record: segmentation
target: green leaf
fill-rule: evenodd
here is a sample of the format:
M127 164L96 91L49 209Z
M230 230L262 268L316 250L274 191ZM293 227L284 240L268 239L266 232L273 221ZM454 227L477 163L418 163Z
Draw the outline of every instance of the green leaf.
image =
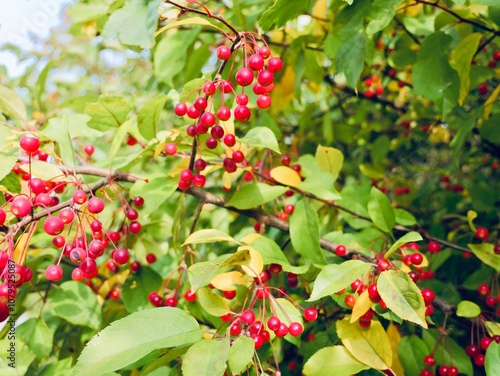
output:
M26 121L27 115L26 108L23 102L16 93L12 90L0 84L0 112L3 113L13 120Z
M53 334L43 319L37 318L32 318L17 327L17 332L20 338L28 345L30 349L36 356L36 358L40 360L49 355L52 349L53 339Z
M139 272L128 277L123 286L122 291L122 300L128 312L133 312L145 309L152 307L148 299L148 294L159 289L164 279L154 270L147 266L143 266Z
M444 118L457 103L459 97L460 83L458 73L450 66L447 52L447 48L452 41L452 37L442 32L437 32L428 36L421 45L417 58L417 62L413 68L413 79L414 93L429 99L435 102L440 110Z
M6 152L0 151L0 158L2 162L0 164L0 180L4 179L7 176L11 173L12 169L17 162L18 158L18 156L16 150L12 149L10 152Z
M224 338L226 339L218 340L213 339L211 340L203 339L191 346L184 357L182 364L182 375L187 376L204 376L223 375L226 368L226 362L229 356L230 345L229 338Z
M400 361L403 366L405 372L405 376L420 376L420 372L422 368L423 360L425 356L429 355L429 350L426 345L424 341L415 335L401 337L398 349L398 356Z
M291 265L282 250L276 242L264 236L258 235L250 243L254 249L258 251L263 259L264 265L275 264L281 265L284 271L299 274L306 272L309 268L309 265L295 266Z
M159 368L168 365L171 361L180 357L186 353L190 346L180 346L182 347L177 347L169 350L165 353L152 362L150 363L141 370L141 376L145 376L150 374Z
M361 27L357 32L352 32L341 44L335 56L335 64L338 73L343 73L346 78L347 85L353 88L355 87L359 79L364 66L364 60L366 53L366 36Z
M327 200L337 200L341 199L341 195L334 187L334 180L333 176L329 173L321 172L316 172L308 177L303 181L299 184L299 188L305 192L310 193L322 199Z
M320 246L320 240L319 219L317 213L309 202L305 199L301 199L296 202L294 212L290 218L290 237L294 250L306 259L318 264L326 264L326 259Z
M21 192L21 183L18 175L17 175L12 171L10 171L5 177L1 178L2 174L0 173L0 186L2 186L6 188L9 192ZM5 159L6 158L2 159L2 164L5 163ZM1 168L0 171L1 172Z
M484 363L485 371L487 376L493 376L497 374L500 369L500 344L495 341L493 341L489 346L486 352L485 357L485 365Z
M196 78L184 84L184 85L180 94L179 101L181 102L185 102L192 93L198 89L203 86L204 83L208 81L206 78Z
M460 90L458 102L461 106L464 100L468 94L470 89L470 71L471 63L476 52L482 36L482 33L474 33L469 35L460 41L455 48L452 53L451 66L457 71L460 78Z
M15 357L9 360L10 354L6 351L10 349L12 340L5 336L0 342L0 348L5 350L4 354L0 363L0 373L4 376L16 376L29 374L28 369L36 357L35 353L24 343L18 338L16 340L14 348L15 348Z
M157 78L171 87L174 87L174 77L185 69L187 60L188 60L187 52L190 47L195 41L198 36L200 31L200 27L195 27L188 30L180 30L174 34L160 40L156 47L154 55L154 73Z
M78 124L72 123L74 116L64 114L61 118L49 118L48 125L43 129L42 133L48 138L55 141L60 153L63 163L71 167L75 166L75 154L69 128ZM87 122L88 118L85 114L86 122Z
M101 323L101 310L96 295L91 288L81 283L74 281L68 281L63 283L57 288L51 289L50 298L50 303L56 314L58 316L66 320L72 324L78 325L87 326L93 329L98 329Z
M196 290L198 300L202 308L211 315L218 317L225 315L231 311L225 299L221 296L215 293L211 289L207 287L203 287L203 288Z
M369 272L372 268L368 263L358 260L349 260L339 264L333 264L325 266L321 271L316 278L311 295L308 301L315 301L325 296L334 294Z
M306 13L309 9L310 4L310 0L277 0L271 7L264 12L258 21L258 24L264 32L283 27L287 21L291 20L302 14Z
M479 258L482 262L489 266L493 268L498 272L500 272L500 255L497 255L494 251L494 245L490 243L483 243L479 244L468 244L469 249L471 249L475 256Z
M88 127L105 132L116 128L123 124L128 114L133 108L131 101L122 96L111 94L100 95L97 103L88 103L85 108L85 113L92 117L88 123Z
M146 217L152 213L156 212L160 207L176 190L178 186L178 180L171 178L162 173L157 175L151 175L148 177L148 181L138 180L131 188L130 192L135 196L148 197L141 211L141 216Z
M329 347L323 347L307 360L304 366L303 374L307 376L329 376L333 375L340 376L348 376L369 368L368 366L355 359L347 350L344 346L331 346Z
M399 208L395 208L394 210L395 216L395 222L398 224L405 226L412 226L417 224L416 218L409 212L403 209Z
M252 361L255 349L255 345L253 339L249 337L245 336L238 336L235 341L231 345L229 351L228 366L232 374L242 374L243 372Z
M377 282L378 291L388 308L401 318L415 323L427 329L427 324L425 318L425 304L420 290L407 273L397 270L389 270L381 273Z
M422 236L419 233L415 232L409 232L396 241L390 248L386 253L383 258L388 258L397 250L403 245L412 242L423 240Z
M154 0L150 1L138 0L130 0L126 2L125 6L112 13L104 27L102 34L103 38L110 38L117 35L120 42L126 45L137 46L146 49L154 47L153 35L157 28L158 22L158 6L164 0Z
M441 337L442 333L435 329L430 329L422 332L422 338L426 344L428 349L435 349L434 353L435 359L437 364L452 364L460 370L460 374L471 376L475 375L473 368L471 359L466 354L464 348L459 345L449 336L447 336L445 341L440 342L437 340ZM437 347L434 346L439 342Z
M211 243L224 241L228 242L239 243L237 241L226 233L222 231L215 229L203 229L195 232L188 236L188 237L182 245L183 246L190 244Z
M41 100L42 95L45 90L46 80L47 82L47 77L52 67L56 61L54 58L53 60L49 61L44 68L38 77L38 79L35 86L35 98L37 102L38 106L38 108L43 110L45 106L44 105Z
M370 194L370 198L367 206L369 215L376 227L386 232L391 232L395 224L395 214L390 202L389 198L376 187L372 187Z
M499 335L500 335L500 323L491 321L485 321L484 323L487 330L490 335L490 336Z
M140 359L154 350L191 344L201 339L202 333L196 320L183 310L170 307L160 307L133 313L126 317L116 321L93 337L83 350L79 357L74 369L73 375L100 375L121 369Z
M468 318L473 318L478 317L481 313L481 308L475 303L470 301L464 300L457 305L457 309L456 312L457 316Z
M370 21L366 27L366 33L370 36L382 30L389 25L389 24L393 19L396 13L396 7L404 0L375 0L372 4L369 16Z
M492 114L490 118L482 124L479 130L480 134L482 138L487 140L490 142L500 145L500 132L498 132L498 125L500 121L500 114Z
M337 149L329 147L325 147L318 145L315 156L316 161L321 171L330 173L332 176L334 181L336 181L341 170L344 162L344 157L341 151Z
M267 148L279 154L281 154L277 140L275 135L269 128L265 127L255 127L250 129L246 135L238 140L243 143L249 147L256 147Z
M336 322L337 333L343 344L357 360L375 369L379 370L388 369L392 363L392 351L388 337L380 322L373 319L369 328L361 328L358 322L351 324L349 315L347 317Z
M95 20L106 15L109 9L109 5L103 4L93 3L89 4L83 3L76 3L71 5L68 9L68 14L72 17L73 22L78 23L82 23L90 21Z
M154 36L155 38L160 34L167 30L174 28L178 28L182 26L191 25L207 26L215 28L223 33L224 33L224 30L216 26L207 20L203 18L199 17L189 17L189 18L181 20L171 22L161 28L155 32Z
M133 119L129 119L119 126L118 130L115 132L111 146L108 153L108 159L111 164L114 162L115 158L119 151L123 147L123 143L127 137L127 136L134 128L134 123Z
M226 204L227 207L232 207L243 210L257 207L271 201L285 193L288 189L287 187L279 186L272 186L262 183L252 183L244 186L235 192L231 198Z
M140 134L148 141L156 137L157 128L161 113L166 101L168 97L164 94L157 95L157 97L150 101L139 111L137 119L138 127Z

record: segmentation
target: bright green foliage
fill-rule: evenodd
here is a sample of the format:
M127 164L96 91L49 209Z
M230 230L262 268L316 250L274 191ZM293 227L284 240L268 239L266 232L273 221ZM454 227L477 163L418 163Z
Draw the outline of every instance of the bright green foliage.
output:
M0 62L0 318L0 375L256 375L306 376L390 374L420 376L424 369L437 375L439 366L457 366L460 375L496 375L500 363L499 346L494 340L482 354L486 361L467 356L465 347L499 334L499 293L500 91L500 7L497 0L404 1L400 0L273 0L211 1L81 0L65 4L71 23L60 26L32 52L13 44L2 45L2 50L21 61L24 72L12 78ZM16 320L16 370L3 361L10 345L8 315ZM58 235L43 228L59 217L63 208L76 216ZM15 303L6 308L9 297L7 258L17 264L13 278L18 284ZM248 86L237 73L259 57L264 55L264 68L256 68ZM102 212L72 196L79 188L106 204ZM22 145L30 133L40 140L39 151L28 153ZM270 316L275 316L294 333L269 329ZM95 273L83 273L82 259L96 261ZM23 216L14 200L23 198L31 205ZM62 277L47 274L56 264L62 268ZM426 365L423 358L433 354L437 365ZM231 112L227 121L219 110L225 106ZM98 257L90 248L104 246Z

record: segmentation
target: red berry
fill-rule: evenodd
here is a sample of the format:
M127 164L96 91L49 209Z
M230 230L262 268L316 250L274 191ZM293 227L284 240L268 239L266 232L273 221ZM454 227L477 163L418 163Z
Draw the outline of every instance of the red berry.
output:
M6 220L6 215L7 217L5 210L4 211L1 207L0 209L0 226L2 226L4 224Z
M142 265L137 261L133 261L132 263L131 261L130 267L129 265L131 271L134 272L138 272L142 267Z
M473 360L476 365L480 367L484 366L485 360L485 355L483 354L476 354L478 355L474 356Z
M85 155L86 153L89 157L90 156L94 153L95 149L95 147L93 145L89 144L85 146L84 149Z
M253 324L255 321L255 316L254 312L250 310L245 310L241 315L241 321L249 325Z
M229 173L235 172L237 170L237 166L235 161L231 158L225 158L223 161L223 165L226 171Z
M167 143L164 148L164 152L169 155L175 155L177 152L177 145L174 143Z
M428 247L429 252L434 254L439 252L441 251L441 247L440 244L434 241L430 241L432 242L429 242Z
M420 265L423 261L423 256L419 253L413 253L411 256L411 261L413 265Z
M219 120L224 121L226 121L230 119L231 115L231 110L228 108L224 106L222 106L218 109L217 114L217 116Z
M473 357L480 353L480 350L478 346L473 344L469 344L471 345L466 346L465 350L466 354L470 357Z
M240 68L237 72L235 76L235 81L236 79L237 84L243 87L249 86L253 81L254 79L254 75L251 69L247 68Z
M489 295L491 296L487 296L485 300L485 304L490 307L495 307L497 303L497 298L493 296Z
M456 376L460 373L459 372L458 368L454 366L450 366L448 369L448 374L446 375L451 376Z
M251 70L256 71L260 71L264 66L264 58L259 54L254 54L250 56L248 60L248 66Z
M262 47L258 49L258 54L262 56L265 60L266 59L270 56L271 53L269 47L265 46Z
M228 291L223 291L223 295L226 299L231 300L235 298L237 293L236 290L232 290Z
M208 137L205 142L206 145L208 149L215 149L218 145L218 140L216 138L212 137Z
M196 300L196 293L190 290L187 290L184 295L184 297L186 300L187 301L192 302Z
M356 299L354 295L347 295L344 300L345 304L349 307L351 308L354 307L355 303L356 303Z
M151 264L155 263L157 259L156 255L152 253L148 253L146 256L146 261L150 264Z
M135 197L132 201L133 205L137 207L142 207L144 204L144 198L139 196Z
M234 336L238 336L241 332L242 328L241 323L238 321L236 321L232 323L230 327L230 334Z
M61 219L61 218L53 216L49 216L45 221L43 226L46 233L53 236L60 234L64 229L64 223Z
M216 120L215 116L213 113L209 112L205 112L201 115L200 122L201 124L207 127L211 127L215 124Z
M206 183L206 178L205 176L200 174L197 174L193 176L192 182L193 186L200 188L204 187Z
M442 365L438 368L438 374L441 376L446 376L448 373L448 366Z
M431 367L435 365L436 363L435 359L433 355L428 355L424 357L424 362L426 365Z
M200 110L196 109L194 106L189 106L187 109L187 114L190 119L197 119L201 114Z
M267 323L267 327L272 330L276 330L280 327L281 323L280 319L279 318L275 316L271 316L268 320Z
M52 281L58 281L62 278L63 274L63 272L62 268L58 265L51 265L46 269L45 273L47 280Z
M228 134L224 136L224 144L229 147L231 147L235 145L236 141L236 139L234 135L232 134Z
M35 135L31 134L25 134L21 137L20 142L20 144L21 148L25 150L26 152L30 153L34 152L38 150L40 146L40 140Z
M289 334L295 337L297 337L301 335L303 331L303 327L300 323L296 322L292 322L289 327Z
M217 48L216 53L217 58L218 58L221 60L228 60L231 54L231 50L226 46L224 45L222 45Z
M255 334L251 334L250 336L254 341L254 348L257 350L262 347L262 346L264 343L264 341L261 335Z
M174 108L174 113L178 116L182 116L186 115L188 108L186 104L187 103L180 102L176 104Z
M211 132L211 136L217 139L222 139L224 135L224 130L221 126L217 125L216 125L212 127Z
M163 303L163 299L159 294L155 292L151 292L148 296L148 299L153 306L158 307L163 306L164 302Z
M479 294L483 296L486 296L490 294L490 288L485 284L480 284L477 289Z
M272 73L276 73L280 72L283 68L283 63L281 59L277 57L272 57L274 58L269 59L267 69Z
M265 87L269 86L269 85L273 84L274 79L274 75L269 71L267 70L263 70L258 74L257 79L259 84Z
M59 217L65 225L66 224L70 223L74 220L75 214L73 210L69 208L65 208L59 213ZM97 230L92 230L95 231L99 231Z
M78 204L80 205L86 202L88 197L87 198L87 194L83 190L79 189L75 191L73 195L73 201Z
M26 216L31 212L32 206L30 202L27 198L23 197L17 197L12 201L10 211L11 209L12 214L19 218L22 218Z
M291 160L290 156L287 155L283 155L281 158L281 162L282 164L287 166L290 165L291 161Z
M214 83L210 81L208 81L204 83L202 88L205 95L209 96L213 95L216 91L216 87Z
M347 254L347 250L345 246L341 245L339 245L335 248L335 252L337 256L342 257L346 255Z
M176 307L178 303L178 300L174 297L170 297L165 300L165 306L170 307Z
M478 227L476 231L476 238L480 240L485 240L489 237L489 233L488 229L487 229L483 227Z
M496 52L495 50L492 56L495 61L500 61L500 50L496 50Z
M308 321L314 321L318 317L318 313L316 309L314 308L307 308L304 312L304 318Z
M256 102L257 106L261 109L266 109L270 107L271 105L271 97L267 94L263 94L259 95Z
M246 122L250 119L251 115L251 113L247 106L242 106L238 105L234 110L234 113L235 119L241 122Z
M113 253L113 259L117 264L122 265L128 262L130 258L130 254L128 250L124 248L117 248Z
M275 331L275 333L277 337L283 337L288 334L289 330L288 325L287 327L284 323L280 323L280 326Z
M92 197L88 202L87 207L90 213L95 214L101 213L104 209L105 204L104 204L103 200L97 197Z
M428 289L423 289L421 292L425 305L429 305L435 298L435 294L432 290Z
M203 171L206 167L206 162L202 159L196 159L194 163L194 169L198 171Z
M481 337L479 344L482 350L486 351L490 345L493 341L493 339L489 337L483 337L482 339Z
M45 183L42 179L38 178L31 178L30 182L29 180L29 185L31 189L32 192L37 195L43 192L45 192L46 187Z
M236 163L242 163L245 159L244 153L239 150L238 150L234 152L233 151L232 158Z

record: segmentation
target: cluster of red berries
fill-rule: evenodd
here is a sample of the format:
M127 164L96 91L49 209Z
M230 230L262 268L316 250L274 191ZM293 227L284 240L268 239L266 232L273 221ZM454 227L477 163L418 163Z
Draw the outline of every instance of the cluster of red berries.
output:
M485 362L485 353L488 348L493 341L500 344L500 335L494 335L493 337L489 337L485 336L479 339L479 345L471 344L465 347L465 351L468 356L472 359L475 365L479 367L483 367Z
M372 76L364 80L364 84L367 88L364 92L365 97L370 98L381 95L385 92L384 91L380 77L376 76Z
M456 376L460 373L457 367L452 365L449 366L445 365L440 365L438 368L438 375L441 376ZM436 361L434 355L431 354L424 357L424 364L428 367L430 368L435 366L436 365ZM435 374L429 369L425 369L420 372L420 376L435 376Z
M231 76L223 80L219 75L215 80L206 82L196 90L199 95L190 103L180 102L175 105L174 112L177 116L184 117L193 120L194 124L187 126L186 133L193 137L210 133L204 141L204 147L209 150L215 150L221 142L228 148L222 163L225 170L229 173L235 172L240 164L245 162L245 156L241 150L232 150L236 143L236 138L234 134L228 133L224 126L224 122L228 121L233 116L236 121L243 122L250 121L251 113L249 106L249 97L245 92L245 88L251 85L253 93L257 95L256 104L258 108L263 109L270 107L271 103L270 93L274 90L274 75L283 69L283 61L278 57L272 57L268 46L259 46L255 41L251 42L243 34L243 41L240 45L245 51L244 66L236 71L233 84ZM206 167L205 161L201 157L195 161L194 169L199 173L193 176L188 176L184 170L185 177L181 176L179 182L179 189L186 190L192 185L200 187L204 185L204 177L200 174ZM235 53L229 47L222 45L217 48L216 55L222 62L222 68ZM165 153L169 155L175 155L177 151L177 144L168 142L164 149ZM235 95L235 105L233 109L227 105L229 95ZM234 85L241 86L241 91L238 95ZM215 100L216 93L220 93L220 102Z

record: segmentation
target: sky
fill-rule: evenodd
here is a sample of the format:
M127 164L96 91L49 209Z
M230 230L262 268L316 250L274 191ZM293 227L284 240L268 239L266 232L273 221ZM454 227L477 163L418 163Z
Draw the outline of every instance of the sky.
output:
M17 45L26 50L32 49L34 44L30 42L29 37L30 33L37 33L41 38L49 36L48 30L57 25L61 19L60 13L62 8L72 3L75 0L0 0L0 65L7 66L9 76L16 76L22 73L24 68L12 53L7 51L2 51L2 46L6 43L12 43Z

